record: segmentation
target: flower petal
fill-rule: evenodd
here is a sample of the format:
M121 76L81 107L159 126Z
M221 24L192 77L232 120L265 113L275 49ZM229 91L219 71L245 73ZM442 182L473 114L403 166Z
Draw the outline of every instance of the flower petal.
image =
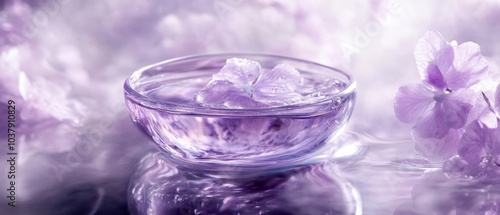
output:
M498 118L497 118L495 113L490 110L489 108L485 108L479 117L475 119L477 119L479 121L484 125L489 128L497 128L498 126Z
M271 70L267 71L262 71L262 73L254 85L254 99L266 103L274 103L276 102L285 104L300 99L301 95L294 91L299 87L301 78L299 72L293 67L289 65L283 64L279 64Z
M256 89L259 89L260 91L268 93L293 92L297 89L300 83L300 78L301 80L300 74L295 68L289 65L285 64L280 64L276 66L271 70L267 71L262 71L262 73L254 85Z
M258 62L240 58L232 58L227 60L225 65L218 73L213 75L212 81L227 81L233 83L238 87L244 88L251 85L257 78L259 76L261 67Z
M500 112L500 83L497 87L495 97L495 106L497 111Z
M476 120L470 124L466 129L460 141L458 151L458 155L467 162L471 165L476 165L480 163L482 159L485 155L485 148L488 128Z
M427 32L418 42L415 48L415 52L414 53L417 65L418 70L423 80L431 85L440 89L444 89L446 87L446 83L443 76L449 69L453 63L454 55L452 46L438 33L434 32Z
M448 133L442 138L423 138L419 137L416 133L412 133L412 136L415 142L415 146L417 151L425 157L431 161L443 161L451 157L457 153L458 143L460 139L463 129L450 129Z
M444 80L443 73L442 75L441 71L437 65L433 64L429 64L426 70L427 77L424 78L424 82L425 81L433 86L437 87L439 89L444 89L446 88L446 84Z
M401 121L407 123L415 122L418 119L423 116L426 111L428 111L430 105L434 102L433 98L433 94L427 86L423 84L415 84L411 85L407 85L400 87L396 95L394 106L394 110L397 117Z
M206 106L213 107L220 107L243 108L247 108L256 107L260 105L252 99L248 93L244 92L242 89L237 87L232 83L228 81L219 81L221 80L212 82L204 89L198 92L198 93L195 97L196 102Z
M474 91L467 89L459 89L445 96L442 102L442 106L441 106L444 119L448 127L457 129L463 127L467 121L468 116L472 109L477 97L476 93Z
M488 66L487 62L480 52L480 47L476 43L470 42L466 42L454 48L454 52L455 58L452 69L448 73L444 74L448 87L452 89L467 88L477 83L487 74L488 70Z
M476 95L472 90L466 89L460 89L451 93L442 95L436 98L438 101L432 110L425 117L418 121L414 128L415 134L422 138L443 138L448 132L450 128L458 129L463 127L467 121L470 112L476 99Z
M195 99L198 102L203 105L208 105L210 106L214 104L223 104L225 100L226 100L233 94L241 93L240 90L231 83L228 81L215 81L210 83L207 87L200 91L196 94Z
M496 158L497 162L497 164L500 164L499 162L500 156L500 126L495 127L497 128L490 128L490 132L489 132L491 136L490 137L489 145L488 146L490 147L492 155ZM500 122L500 119L497 118L497 126Z
M445 137L450 129L446 120L445 117L446 114L441 107L441 103L439 101L426 115L417 122L412 131L414 136L421 138L435 138L439 139Z

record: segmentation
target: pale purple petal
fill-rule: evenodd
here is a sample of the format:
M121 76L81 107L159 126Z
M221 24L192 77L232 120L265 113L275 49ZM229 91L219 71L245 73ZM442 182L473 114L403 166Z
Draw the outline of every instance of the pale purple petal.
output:
M294 91L299 87L301 78L300 73L293 67L289 65L283 64L279 64L271 70L263 71L254 85L254 99L266 103L280 103L284 104L296 101L302 96Z
M290 65L280 64L271 69L261 69L260 65L258 62L237 58L231 58L226 61L226 65L218 73L214 75L206 88L199 92L195 99L197 102L214 107L248 108L265 107L290 104L301 99L301 94L295 92L300 85L301 79L300 73Z
M423 80L435 87L442 89L446 88L446 83L443 77L446 72L448 71L452 64L454 57L453 49L451 45L438 33L432 32L427 32L418 42L415 49L414 53L417 65L417 68Z
M440 138L422 138L413 131L412 136L415 142L415 146L417 151L425 157L431 161L443 161L451 157L457 153L458 143L461 137L462 129L456 130L458 129L450 129L448 133Z
M48 117L56 119L61 121L68 120L78 124L88 113L86 106L76 99L71 99L68 94L73 89L65 81L57 80L50 80L43 78L32 76L36 80L32 81L23 71L19 75L19 92L25 103L25 111L19 117L29 120L44 118Z
M468 126L459 143L458 155L467 163L466 167L463 171L465 175L474 176L488 176L497 178L500 172L498 166L500 163L500 128L490 128L478 120L475 120Z
M446 83L442 74L441 71L437 65L433 64L429 64L426 70L427 77L424 78L424 82L425 81L431 85L436 87L439 89L445 89L446 87Z
M211 107L217 107L222 108L226 107L237 108L248 108L257 107L262 105L255 101L250 97L250 94L237 87L232 83L228 81L214 81L209 84L206 88L198 92L198 93L195 97L195 99L199 104Z
M437 100L437 102L433 109L425 117L418 121L414 128L414 131L416 135L422 138L443 138L447 133L450 128L458 129L463 127L467 121L468 116L472 109L477 95L471 90L465 89L461 89L451 93L433 97Z
M500 164L500 126L495 127L497 128L488 128L489 132L489 138L487 142L487 145L490 150L490 152L494 158L496 158L498 164ZM497 118L497 126L500 120L500 119Z
M1 50L8 46L15 46L28 41L34 36L35 26L27 24L26 21L32 19L32 13L31 9L28 4L22 1L4 1L4 8L0 8L0 50Z
M412 131L414 137L425 138L444 138L450 129L450 128L446 119L445 118L445 111L442 110L441 103L436 103L433 109L429 111L426 115L417 122Z
M209 84L206 88L198 92L196 96L195 95L195 100L199 103L203 105L216 106L221 106L225 102L235 95L244 93L243 91L235 86L234 84L228 81L214 81Z
M394 108L396 115L399 120L403 122L408 123L414 122L424 115L425 112L429 110L430 105L434 102L433 97L433 93L426 85L422 84L415 84L411 85L407 85L400 87L397 93L394 104Z
M490 110L489 108L485 108L483 112L476 120L480 121L481 123L489 128L497 128L498 126L498 118L497 118L495 113ZM471 118L470 116L469 118Z
M262 71L262 73L255 84L255 88L261 89L261 91L271 93L282 92L286 92L286 93L295 91L299 86L301 78L300 73L293 67L289 65L285 64L279 64L271 70L266 71ZM276 90L272 90L275 88Z
M238 87L247 88L255 82L260 73L261 66L258 62L240 58L232 58L227 60L225 65L217 74L213 75L212 81L216 81L220 80L227 81L233 83Z
M444 75L449 88L453 89L466 88L471 86L477 83L487 74L488 70L488 64L484 57L480 54L480 47L476 44L472 42L466 42L454 48L455 59L453 62L453 69L450 70L450 72Z
M463 127L467 121L468 116L472 109L476 99L477 95L472 90L466 89L459 89L445 96L442 102L442 109L443 117L448 127L457 129Z
M495 106L497 111L500 112L500 83L497 87L495 95Z
M488 137L487 127L482 124L478 121L473 121L467 128L461 139L458 151L458 155L463 159L468 162L469 165L476 165L480 163L482 159L486 154L485 147L486 141L487 135Z

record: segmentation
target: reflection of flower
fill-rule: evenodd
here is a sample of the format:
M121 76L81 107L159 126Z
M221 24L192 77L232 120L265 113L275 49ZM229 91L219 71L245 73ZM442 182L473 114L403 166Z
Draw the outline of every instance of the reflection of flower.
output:
M294 68L285 64L280 64L270 70L261 69L260 63L244 59L232 58L226 61L226 64L219 73L213 75L212 79L205 89L199 92L196 97L196 101L204 105L215 106L222 106L235 108L252 107L257 107L288 104L295 101L300 98L300 94L294 92L299 85L301 77L298 71Z
M458 151L458 155L453 157L444 163L444 171L451 177L461 177L465 176L474 177L496 177L500 176L500 118L498 118L498 113L500 109L497 107L497 109L491 108L487 108L480 118L470 123L467 127L459 143ZM500 84L496 93L497 96L496 100L497 106L500 101L498 97L500 93Z
M468 126L459 144L458 155L466 162L466 166L471 168L467 168L466 174L470 176L475 176L481 174L492 175L490 174L500 175L500 169L498 166L500 162L500 127L490 128L478 120L476 120ZM486 170L488 171L481 171Z
M498 189L491 189L499 185L497 180L489 181L472 180L468 181L449 179L440 171L429 171L424 174L421 180L416 183L411 192L411 200L402 204L394 211L393 215L417 215L440 214L486 215L494 215L500 213L500 201Z
M448 43L439 33L428 32L419 41L415 49L415 56L419 72L424 83L403 86L398 90L394 105L395 113L399 120L406 123L415 123L412 133L415 140L426 139L426 141L416 141L417 149L427 156L434 159L446 159L456 152L455 141L438 141L444 139L458 139L461 133L456 131L450 132L451 129L460 129L464 127L475 102L477 94L468 88L479 82L488 70L487 62L482 56L478 45L469 41L458 46ZM441 144L450 144L438 148L446 150L435 150L421 143L430 141Z

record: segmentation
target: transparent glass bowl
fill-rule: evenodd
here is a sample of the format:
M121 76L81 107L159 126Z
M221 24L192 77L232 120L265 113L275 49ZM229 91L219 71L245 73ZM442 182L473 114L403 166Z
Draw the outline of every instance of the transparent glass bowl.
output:
M125 100L133 121L154 144L180 162L213 163L228 165L266 165L280 161L293 163L310 157L318 150L328 146L329 140L337 135L345 126L351 114L355 98L355 82L351 76L339 70L312 62L280 56L257 54L217 54L186 57L168 60L143 68L133 73L125 82ZM285 63L295 67L303 77L318 80L334 80L342 85L342 89L332 92L325 92L319 89L311 94L316 95L322 93L320 98L308 103L274 107L249 109L213 108L197 104L192 101L196 93L204 87L211 77L224 66L227 59L233 57L244 58L259 62L263 68L272 68L278 64Z

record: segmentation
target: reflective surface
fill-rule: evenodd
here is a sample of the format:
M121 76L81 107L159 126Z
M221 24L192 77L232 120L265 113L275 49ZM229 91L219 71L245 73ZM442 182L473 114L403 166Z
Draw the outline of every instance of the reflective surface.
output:
M363 201L363 214L372 215L386 214L403 215L426 215L430 214L441 215L495 215L500 213L500 185L498 180L462 179L456 179L448 177L442 172L441 165L432 164L422 158L414 152L412 141L389 141L376 139L371 136L358 134L350 136L359 140L366 148L367 153L362 158L355 162L349 162L345 164L339 164L339 175L351 183L358 190Z
M271 172L263 172L257 176L244 177L245 172L240 169L224 170L241 173L238 178L220 178L214 173L207 175L203 169L184 171L159 153L148 154L142 161L140 168L131 182L129 201L133 214L166 215L179 215L198 214L209 215L213 214L250 215L293 215L297 214L352 215L361 214L360 201L357 192L349 183L338 178L334 166L329 163L312 165ZM227 175L221 171L220 175Z
M26 215L100 215L124 215L132 212L129 207L141 213L148 210L164 211L164 215L173 214L192 214L193 208L203 204L208 211L226 204L245 211L254 210L253 206L265 203L289 205L296 213L303 204L294 200L314 201L313 205L326 214L347 214L382 215L499 215L500 191L499 181L459 180L446 178L440 171L440 166L434 165L422 159L415 153L413 143L409 140L396 141L378 138L367 134L356 134L346 131L338 139L334 153L324 154L330 158L330 163L307 168L292 168L287 173L279 174L273 169L266 171L267 177L247 174L252 170L235 168L219 169L219 174L205 166L196 173L171 164L160 159L149 156L141 162L140 172L130 179L129 174L137 170L133 169L135 162L120 163L120 175L110 172L115 177L103 178L97 175L93 178L85 178L83 173L76 174L55 189L47 188L39 192L45 197L19 200L19 214ZM35 171L40 177L29 183L34 185L45 181L55 174L51 171ZM35 169L52 168L43 162L30 164ZM245 199L254 199L255 205L238 204ZM323 204L334 200L343 204L332 203L331 212ZM269 213L276 207L262 207ZM116 160L108 160L109 165L117 165ZM4 210L8 206L1 204L0 209ZM246 180L241 178L249 177L257 180ZM136 139L138 144L147 144ZM281 207L286 212L290 212L286 207ZM229 214L233 211L225 207ZM211 201L204 203L203 198ZM178 202L174 202L176 193ZM236 175L241 177L232 180ZM111 151L119 151L116 147ZM116 156L124 154L120 152Z

